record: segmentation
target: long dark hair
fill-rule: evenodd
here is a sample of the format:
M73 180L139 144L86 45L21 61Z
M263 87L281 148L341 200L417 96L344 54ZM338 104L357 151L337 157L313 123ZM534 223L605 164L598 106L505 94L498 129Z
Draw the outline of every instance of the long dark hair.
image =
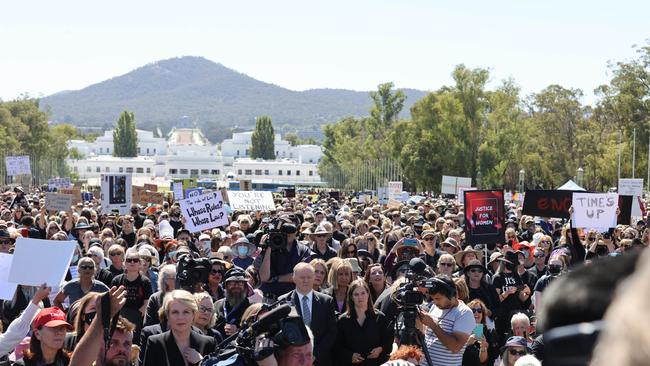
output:
M368 293L368 300L366 313L370 313L375 314L374 306L369 286L363 279L357 279L350 283L348 287L346 299L347 304L347 308L345 314L349 315L351 318L356 319L357 317L356 311L352 297L354 290L361 287L365 288Z
M39 362L44 362L43 356L40 339L39 341L36 336L32 334L30 342L29 348L23 351L23 355L25 359L29 360L36 363ZM57 360L70 360L72 353L62 348L57 351L55 359L55 365ZM42 330L42 327L39 327L38 330Z
M377 299L377 298L380 294L376 293L374 288L370 282L370 274L372 269L375 268L379 268L383 269L382 265L378 263L373 263L375 264L370 264L366 269L365 275L364 276L364 280L368 286L369 288L371 297L373 301ZM386 275L384 272L384 288L385 290L387 286L386 279Z

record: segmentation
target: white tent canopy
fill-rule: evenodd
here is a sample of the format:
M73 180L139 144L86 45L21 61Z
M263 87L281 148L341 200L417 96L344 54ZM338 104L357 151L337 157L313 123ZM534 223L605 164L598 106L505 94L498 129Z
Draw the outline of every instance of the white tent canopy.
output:
M581 191L586 191L586 190L578 185L572 180L571 179L569 180L561 186L556 189L560 190L564 190Z

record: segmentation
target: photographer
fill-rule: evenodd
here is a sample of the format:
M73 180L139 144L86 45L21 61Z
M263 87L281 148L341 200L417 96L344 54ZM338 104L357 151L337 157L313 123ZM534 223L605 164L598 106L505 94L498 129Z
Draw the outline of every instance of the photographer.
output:
M314 361L313 350L313 338L309 329L305 327L307 336L302 345L290 345L274 350L278 347L269 339L264 337L256 340L255 353L258 357L257 362L258 366L312 366ZM265 355L270 353L268 357L261 358Z
M278 225L273 225L273 230L264 236L261 241L263 250L256 259L254 265L259 271L262 284L260 288L266 297L276 299L280 296L294 289L293 276L292 271L296 264L303 262L308 262L311 252L309 248L297 242L297 226L286 217L280 217Z
M475 327L475 321L471 309L456 298L456 287L454 283L448 276L439 275L431 279L433 285L429 290L429 295L432 301L433 305L428 313L420 310L419 319L426 328L425 337L425 345L434 365L458 366L462 364L463 353L468 339Z

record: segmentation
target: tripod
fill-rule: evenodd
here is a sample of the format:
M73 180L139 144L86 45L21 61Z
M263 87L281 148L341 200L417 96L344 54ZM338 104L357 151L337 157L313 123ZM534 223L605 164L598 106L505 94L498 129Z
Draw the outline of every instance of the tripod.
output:
M402 313L403 314L404 328L399 333L399 345L413 345L421 348L425 356L428 366L433 366L428 350L424 341L424 336L416 326L415 324L417 308L405 308Z

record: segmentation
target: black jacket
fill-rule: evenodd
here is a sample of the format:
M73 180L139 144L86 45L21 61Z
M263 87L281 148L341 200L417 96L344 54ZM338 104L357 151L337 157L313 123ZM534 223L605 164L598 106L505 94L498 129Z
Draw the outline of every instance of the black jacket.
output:
M314 336L314 347L315 365L319 366L332 365L331 352L336 340L336 334L337 332L335 310L336 312L336 305L334 300L331 296L312 291L312 301L311 310L312 310L310 327ZM302 317L302 306L299 302L299 298L295 290L279 297L279 300L284 300L291 301L300 316Z
M335 354L338 359L337 365L371 366L380 365L387 361L388 357L392 350L393 334L391 325L382 312L372 310L366 313L366 319L361 327L356 320L346 314L340 316L337 325L338 331L335 349ZM379 357L375 359L370 359L366 358L362 363L354 364L351 362L353 353L359 353L365 358L373 348L381 346L383 348Z
M163 333L151 336L148 340L144 358L144 366L171 366L184 365L185 363L182 353L176 344L171 331L167 331ZM198 334L194 332L190 332L190 347L194 349L204 356L213 352L217 346L214 338Z

